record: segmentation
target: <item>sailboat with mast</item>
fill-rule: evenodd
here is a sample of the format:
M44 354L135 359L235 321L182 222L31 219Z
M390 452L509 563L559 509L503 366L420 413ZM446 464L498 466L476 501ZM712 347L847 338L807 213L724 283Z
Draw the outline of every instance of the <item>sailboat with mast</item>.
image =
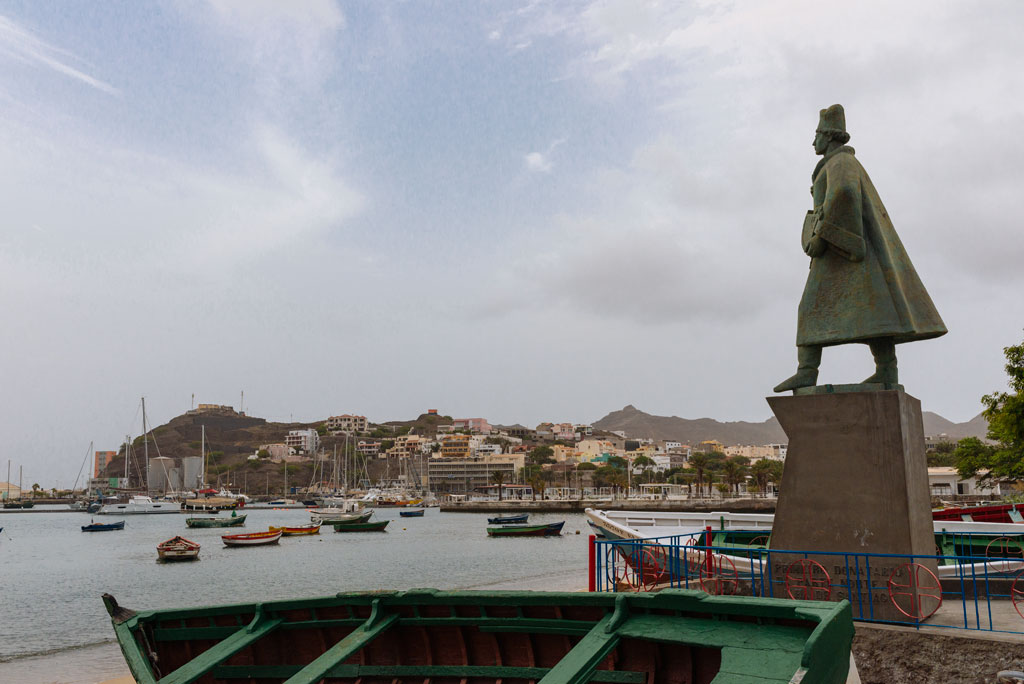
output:
M155 514L166 514L179 513L180 509L175 503L164 501L154 501L150 495L135 494L126 502L113 503L102 506L95 514L100 515ZM142 426L143 432L145 473L148 480L149 463L148 448L148 429L144 396L142 400ZM127 480L129 471L128 463L131 446L130 441L126 441L125 448L125 471Z

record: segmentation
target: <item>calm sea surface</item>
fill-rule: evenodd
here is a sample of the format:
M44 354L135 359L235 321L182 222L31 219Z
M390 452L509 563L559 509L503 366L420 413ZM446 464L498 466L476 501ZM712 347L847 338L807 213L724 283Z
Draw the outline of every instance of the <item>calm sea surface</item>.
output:
M252 548L226 548L219 538L222 533L265 531L268 525L309 523L309 512L302 510L249 510L244 529L187 529L184 515L95 516L95 522L128 521L124 531L84 533L79 529L91 519L84 513L0 513L0 637L0 682L86 684L129 673L113 639L113 631L99 596L105 592L113 594L121 605L135 610L329 595L342 591L432 587L442 589L509 589L580 590L586 588L587 526L581 514L531 514L530 522L566 521L562 537L493 539L486 536L486 514L426 512L424 518L401 518L397 510L376 510L373 518L393 520L385 533L340 534L325 526L319 536L282 538L278 545ZM198 563L157 563L155 544L179 534L203 545Z

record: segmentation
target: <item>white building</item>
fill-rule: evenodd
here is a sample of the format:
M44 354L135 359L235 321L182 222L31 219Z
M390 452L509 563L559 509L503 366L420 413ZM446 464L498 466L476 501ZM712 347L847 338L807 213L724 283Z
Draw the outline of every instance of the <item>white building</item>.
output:
M313 454L319 449L320 441L318 433L315 429L304 429L302 430L291 430L286 437L285 444L299 452Z
M962 480L954 467L928 467L928 473L930 492L932 496L940 497L958 495L972 495L999 496L1014 493L1010 487L996 483L987 483L983 486L973 477Z

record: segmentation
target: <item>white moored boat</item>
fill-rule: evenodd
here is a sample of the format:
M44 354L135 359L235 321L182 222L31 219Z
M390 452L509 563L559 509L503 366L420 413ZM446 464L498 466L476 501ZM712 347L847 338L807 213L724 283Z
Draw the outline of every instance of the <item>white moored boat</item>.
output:
M177 503L165 501L155 502L152 497L141 495L132 496L128 503L113 503L102 506L96 513L100 515L151 514L174 513L181 513L181 508Z

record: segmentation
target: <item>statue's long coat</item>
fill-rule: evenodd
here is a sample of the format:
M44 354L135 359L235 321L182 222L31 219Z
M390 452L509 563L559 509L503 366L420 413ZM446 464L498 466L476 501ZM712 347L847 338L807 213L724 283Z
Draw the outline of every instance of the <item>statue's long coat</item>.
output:
M830 345L866 341L876 338L892 338L898 343L940 336L947 330L910 260L869 177L855 156L853 147L843 146L827 154L814 169L812 191L817 219L814 234L826 241L828 246L824 253L812 259L808 278L799 307L797 345Z

